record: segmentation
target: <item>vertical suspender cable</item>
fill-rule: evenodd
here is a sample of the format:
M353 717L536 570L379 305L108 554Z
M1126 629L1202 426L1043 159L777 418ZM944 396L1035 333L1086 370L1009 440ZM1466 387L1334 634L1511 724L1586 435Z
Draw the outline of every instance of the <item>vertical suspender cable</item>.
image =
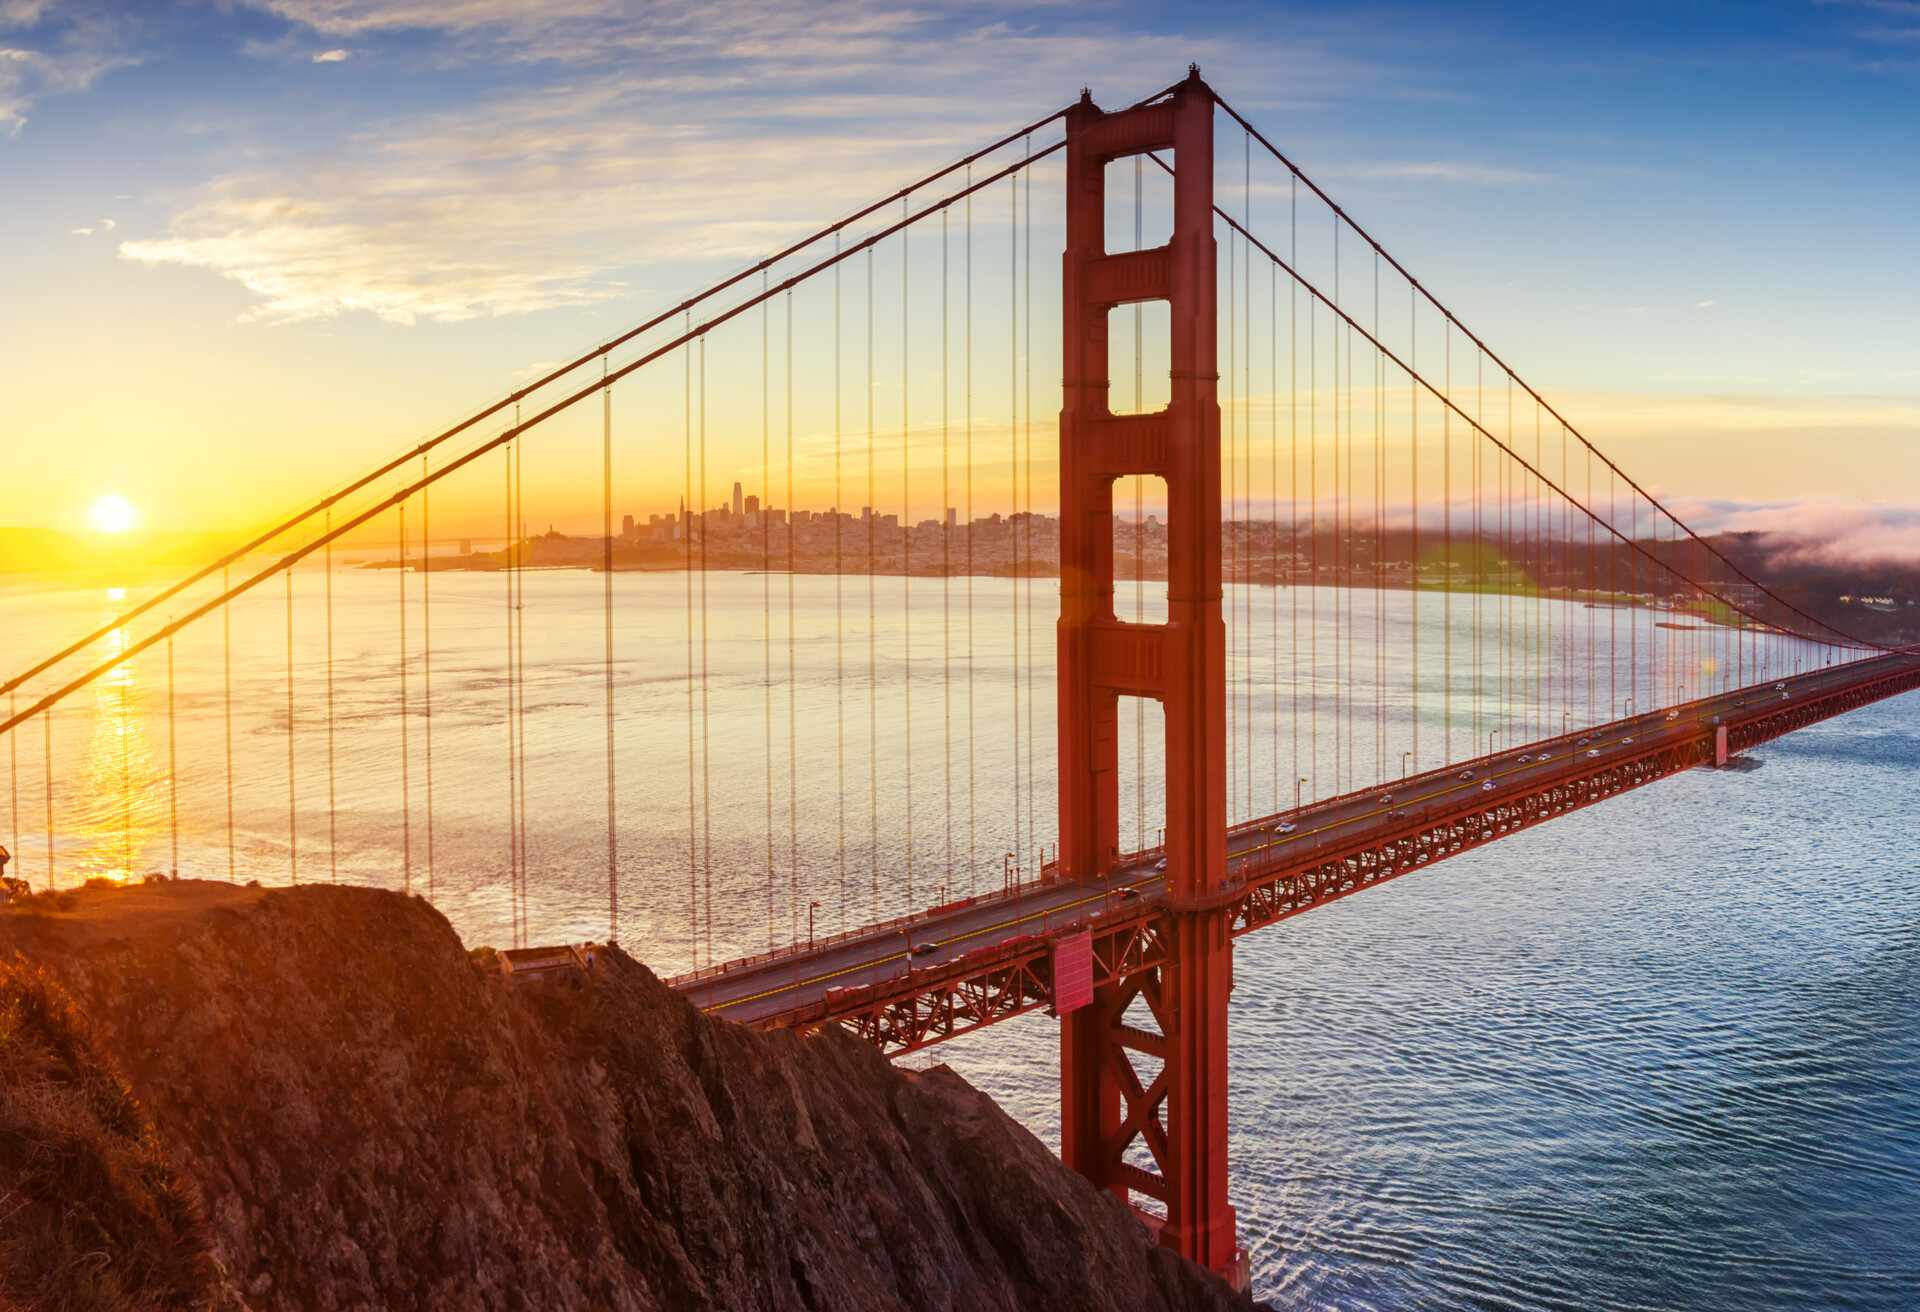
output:
M711 845L711 776L709 660L710 634L708 595L708 537L703 528L700 540L700 643L702 864L704 951L710 965L713 959L713 923ZM699 339L699 494L703 505L707 494L707 435L708 399L706 369L706 336L703 332Z
M122 814L122 859L120 867L124 878L130 878L132 873L131 792L131 739L128 698L129 671L123 670L118 684L120 757L121 769L120 793Z
M693 491L693 436L692 377L693 349L689 342L683 352L683 461L682 530L684 553L686 639L688 835L689 949L696 968L700 962L700 911L698 881L699 861L697 784L694 587L694 536L697 529L704 536L706 520ZM691 312L686 313L686 330L690 332Z
M840 261L836 258L834 269L834 493L833 519L835 571L836 761L837 868L840 887L840 918L844 925L848 916L846 841L846 773L844 607L844 525L846 521L843 482L842 286ZM841 239L836 232L835 251L839 254Z
M1038 874L1042 862L1035 843L1037 800L1034 775L1035 705L1034 684L1033 581L1034 563L1032 537L1034 520L1032 363L1033 323L1032 296L1032 168L1027 168L1014 181L1024 180L1026 193L1024 200L1025 249L1023 261L1026 335L1024 355L1025 365L1025 392L1024 421L1026 513L1023 523L1026 563L1022 578L1026 617L1027 688L1026 707L1027 848L1034 873ZM1031 159L1032 144L1030 135L1023 140L1026 157Z
M54 708L50 705L43 714L43 761L45 792L47 860L47 886L50 891L56 885L56 843L54 817L54 785L52 735L52 721Z
M1254 804L1254 715L1252 674L1254 645L1253 622L1253 491L1252 372L1253 344L1251 310L1252 295L1251 284L1252 250L1246 238L1242 237L1241 428L1243 462L1243 502L1242 593L1243 619L1242 696L1245 707L1246 733L1244 779L1247 819L1257 814ZM1252 231L1250 134L1243 132L1243 224L1248 232Z
M1298 279L1290 279L1289 366L1289 554L1288 577L1290 612L1289 694L1290 698L1289 734L1292 745L1292 777L1300 779L1299 714L1300 669L1299 660L1299 596L1298 421ZM1297 241L1297 177L1290 180L1290 223L1289 260L1292 267L1298 268Z
M607 867L609 910L608 943L618 943L619 921L614 673L613 544L611 386L603 389L603 630L604 634L603 665L605 691L607 803ZM431 877L431 755L429 751L429 873ZM603 381L608 369L607 356L602 355Z
M167 685L169 820L171 855L169 871L171 877L177 879L179 875L178 776L177 763L177 724L175 712L175 677L173 639L171 635L167 638ZM17 819L16 815L16 851L17 847ZM17 813L17 797L15 807Z
M232 671L230 614L231 602L222 605L223 667L223 688L225 739L226 794L229 882L237 881L237 866L235 836L232 707ZM230 590L230 569L223 569L223 592ZM51 824L51 801L49 807L49 819ZM49 780L49 795L51 798L51 780Z
M762 440L760 530L762 541L762 565L763 749L765 825L765 905L769 951L776 943L774 832L774 776L771 596L771 557L772 485L770 452L770 304L763 300L760 307L762 350L760 383ZM762 296L766 294L769 282L767 271L762 270Z
M785 329L784 369L785 373L785 516L787 555L786 584L787 618L788 759L789 903L790 936L797 936L799 904L797 847L797 694L795 616L795 540L792 289L788 289L784 297Z
M939 509L942 561L943 749L943 772L945 811L945 860L943 880L943 902L952 886L954 862L952 744L952 594L951 583L952 549L950 414L950 210L944 207L941 212L941 495Z
M1409 579L1411 732L1407 761L1414 772L1421 770L1419 739L1421 717L1420 694L1420 570L1419 439L1419 389L1411 375L1417 371L1417 302L1413 286L1409 285L1409 373L1408 386L1410 405Z
M869 837L870 911L877 918L879 890L878 870L880 858L878 835L877 674L876 533L878 518L875 473L876 446L875 411L875 343L873 246L868 246L865 252L866 293L866 495L865 502L866 542L868 678L867 682L868 770L870 813Z
M19 837L18 754L18 733L10 731L8 735L9 759L11 850L15 853L21 853ZM9 691L9 720L17 717L17 694ZM171 640L169 637L169 675L170 735L171 731ZM176 853L173 872L177 875L177 836L175 841Z
M972 332L973 328L972 201L971 165L967 171L968 194L965 203L965 312L964 337L966 561L967 767L968 853L969 894L973 892L978 871L976 826L974 612L974 540L975 532L974 489Z
M1452 707L1453 574L1455 567L1452 528L1451 397L1451 322L1442 324L1444 332L1443 477L1443 641L1443 764L1451 764L1455 758L1452 749L1453 718Z
M1309 484L1308 540L1309 546L1309 646L1307 666L1312 681L1309 686L1309 763L1307 786L1311 798L1317 799L1319 791L1320 736L1318 731L1320 694L1319 683L1319 571L1320 537L1318 482L1318 306L1312 298L1308 301L1309 331L1309 422L1308 426Z
M1010 669L1012 689L1013 819L1011 847L1017 855L1021 848L1021 810L1023 802L1020 754L1022 732L1020 698L1019 560L1017 526L1019 507L1019 403L1018 364L1019 360L1018 241L1019 190L1017 176L1009 178L1010 217L1009 222L1010 259L1009 280L1009 454L1011 486L1011 509L1008 522L1009 548L1014 567L1010 583L1012 661Z
M901 521L902 564L903 676L905 831L905 880L908 909L914 908L914 837L912 775L912 635L911 616L912 540L913 524L910 481L909 370L908 294L910 265L908 241L909 229L903 226L900 233L901 280L901 416L902 498ZM903 223L908 216L909 200L902 196Z
M521 438L514 442L514 480L515 526L521 548L515 555L514 574L516 653L514 675L519 690L516 700L518 721L516 742L520 768L518 779L518 822L520 861L521 926L524 946L530 942L530 873L527 810L527 797L530 775L530 767L526 743L527 704L525 646L525 567L529 538L524 510L523 483L525 440Z
M1240 746L1242 709L1238 686L1239 664L1239 606L1231 591L1239 575L1238 561L1241 539L1239 523L1237 415L1239 401L1237 367L1239 318L1236 303L1239 287L1237 264L1239 249L1239 231L1229 225L1226 255L1226 403L1222 417L1223 460L1226 504L1222 518L1226 538L1222 551L1223 619L1226 627L1228 739L1226 746L1228 823L1233 823L1239 800Z
M408 564L405 522L405 502L396 507L399 561L396 571L399 586L398 629L399 648L398 657L401 798L403 847L403 890L411 895L411 847L407 655L406 616L407 600L405 583Z
M1471 603L1473 668L1473 735L1468 756L1477 755L1483 736L1484 693L1483 688L1482 615L1486 576L1481 491L1483 450L1479 434L1484 431L1484 355L1476 349L1476 396L1475 433L1470 435L1471 467L1473 482L1473 538L1471 548L1475 585Z
M1277 266L1270 264L1269 308L1270 312L1269 411L1271 476L1269 501L1270 637L1271 654L1270 665L1275 681L1270 709L1273 790L1270 812L1277 813L1281 810L1280 741L1280 718L1278 714L1277 681L1280 664L1280 594L1278 499L1279 488L1278 373Z
M422 453L422 517L421 534L422 606L423 720L424 742L427 898L430 903L435 900L436 886L433 750L433 712L431 674L431 570L430 491L424 480L429 470L429 457Z
M337 812L335 734L334 649L334 629L332 599L333 567L332 558L331 511L329 507L325 519L325 528L328 536L324 554L326 629L325 647L326 675L329 868L330 882L337 882Z
M520 948L520 781L520 751L515 739L515 681L513 677L513 560L517 548L513 531L513 443L507 444L507 463L501 467L501 492L506 513L500 527L507 529L507 541L499 562L499 575L507 587L507 885L513 911L513 945ZM512 424L520 427L520 414L516 408Z
M285 571L286 649L287 773L289 832L289 883L298 883L298 866L295 741L294 650L294 611L293 570L289 568Z
M18 755L18 737L16 732L8 732L11 841L11 850L16 853L21 852L19 837ZM9 720L17 718L17 693L9 691ZM171 638L169 638L169 677L170 735L172 726L171 713ZM174 872L177 877L177 836Z
M1333 610L1332 642L1334 674L1333 688L1334 700L1332 793L1342 792L1345 727L1349 707L1345 704L1342 657L1342 617L1348 581L1345 572L1345 527L1342 514L1341 415L1341 345L1345 324L1337 319L1330 321L1332 394L1330 399L1332 475L1331 496L1333 522L1332 563L1334 589L1330 600ZM1333 251L1333 306L1340 306L1340 217L1335 213Z

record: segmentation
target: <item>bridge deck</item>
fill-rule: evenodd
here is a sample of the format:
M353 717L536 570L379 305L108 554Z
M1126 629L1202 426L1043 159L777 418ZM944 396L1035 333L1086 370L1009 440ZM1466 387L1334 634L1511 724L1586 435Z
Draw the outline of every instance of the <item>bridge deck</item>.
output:
M1920 654L1895 654L1824 669L1529 744L1239 826L1230 833L1227 879L1211 902L1235 904L1234 931L1240 934L1629 788L1713 760L1715 727L1726 724L1734 751L1920 684ZM811 1028L842 1021L891 1051L906 1052L1050 1002L1052 945L1070 935L1092 930L1096 983L1153 967L1160 959L1158 923L1169 909L1155 851L1134 857L1103 882L1043 881L786 951L681 976L670 983L708 1013L756 1026Z

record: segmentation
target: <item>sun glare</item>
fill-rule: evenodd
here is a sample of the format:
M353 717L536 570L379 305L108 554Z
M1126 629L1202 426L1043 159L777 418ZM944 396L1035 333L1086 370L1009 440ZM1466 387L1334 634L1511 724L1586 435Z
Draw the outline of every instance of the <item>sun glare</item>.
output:
M115 492L102 496L93 504L89 516L92 526L101 533L116 534L127 532L135 526L139 515L134 505L124 497Z

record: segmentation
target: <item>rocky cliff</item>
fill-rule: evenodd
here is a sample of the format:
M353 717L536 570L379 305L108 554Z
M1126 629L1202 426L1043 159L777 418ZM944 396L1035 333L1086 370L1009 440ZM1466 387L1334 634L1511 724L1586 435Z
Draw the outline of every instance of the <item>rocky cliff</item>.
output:
M327 886L274 891L183 883L85 891L0 912L0 957L19 956L0 993L0 1198L0 1306L303 1309L967 1309L1223 1309L1248 1306L1203 1273L1153 1245L1117 1202L1086 1185L983 1096L948 1071L901 1072L854 1039L755 1034L702 1018L632 958L610 951L584 985L512 988L421 899ZM92 1173L81 1204L48 1167L50 1143ZM47 1227L68 1232L64 1247L46 1243Z

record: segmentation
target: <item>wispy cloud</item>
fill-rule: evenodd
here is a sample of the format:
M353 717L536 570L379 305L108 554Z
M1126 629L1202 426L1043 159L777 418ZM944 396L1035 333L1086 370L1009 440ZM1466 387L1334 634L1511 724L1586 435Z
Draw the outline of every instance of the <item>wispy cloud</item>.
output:
M120 252L131 261L199 268L242 284L257 298L250 319L281 324L362 311L396 323L459 320L584 304L623 295L634 268L666 261L749 257L897 186L903 178L1054 105L1037 88L1072 90L1093 75L1108 104L1151 90L1188 59L1329 100L1392 87L1397 76L1311 41L1275 35L1264 45L1215 36L1182 39L1177 54L1161 39L1127 28L1065 34L976 13L960 17L901 5L826 11L790 0L752 7L662 2L638 10L606 0L558 0L535 8L509 0L247 0L311 32L365 43L431 29L427 59L484 58L491 67L524 64L508 92L456 112L370 124L330 159L299 158L220 180L172 217L167 234L124 242Z
M0 0L0 141L15 139L26 126L36 105L45 98L84 91L107 72L139 62L129 47L128 22L110 11L70 7L57 11L49 0Z
M350 58L351 52L343 48L335 48L315 53L311 57L311 62L318 64L323 64L344 62Z
M1542 183L1553 180L1554 174L1534 170L1466 162L1433 160L1350 165L1325 171L1329 177L1343 177L1361 180L1398 180L1499 186Z

